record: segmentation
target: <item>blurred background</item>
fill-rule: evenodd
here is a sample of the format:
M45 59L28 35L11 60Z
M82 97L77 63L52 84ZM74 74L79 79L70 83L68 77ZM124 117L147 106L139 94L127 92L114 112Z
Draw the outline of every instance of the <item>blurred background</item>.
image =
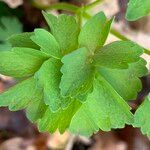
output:
M57 132L53 134L45 133L39 133L35 125L30 123L27 119L24 111L11 112L6 108L0 108L0 150L150 150L150 140L145 136L141 134L140 129L134 128L130 126L127 126L123 129L113 130L110 132L104 132L100 131L96 134L89 138L84 137L80 136L74 136L67 132L61 135ZM7 41L7 38L14 34L24 32L29 32L34 30L34 28L41 27L46 28L46 24L41 12L42 9L47 7L55 3L60 2L66 2L74 4L79 6L84 5L93 1L94 0L0 0L0 51L9 50L11 46ZM101 4L96 6L90 13L93 14L100 11L104 11L108 18L115 16L115 21L112 27L130 39L138 43L148 49L150 49L150 16L145 17L137 21L133 22L127 22L125 19L125 14L128 0L104 0ZM143 90L139 94L136 101L131 101L130 104L134 112L141 103L143 99L147 94L150 90L150 75L141 79L143 84ZM9 77L4 76L0 75L0 92L2 92L8 88L15 84L15 80ZM110 34L107 40L107 43L118 40L116 37ZM147 66L149 70L149 64L148 60L150 60L146 55L141 56L148 61ZM69 13L62 11L51 11L55 14L64 13Z

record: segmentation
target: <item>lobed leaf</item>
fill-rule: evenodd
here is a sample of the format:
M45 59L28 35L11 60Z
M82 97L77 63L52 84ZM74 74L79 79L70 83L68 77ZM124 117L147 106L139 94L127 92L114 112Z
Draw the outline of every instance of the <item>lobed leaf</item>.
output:
M22 25L17 18L13 17L1 17L0 22L0 41L4 41L12 35L14 34L21 33L22 31Z
M17 77L24 77L33 75L39 68L46 59L48 59L48 56L41 52L31 48L22 48L16 47L11 50L13 51L8 51L0 52L0 73L8 76Z
M36 99L32 99L32 100L28 105L26 109L26 115L28 119L32 122L38 122L38 120L42 118L44 115L48 107L49 106L46 106L43 100L43 95L42 91L41 91L38 98ZM38 93L40 91L39 89Z
M93 92L89 95L86 101L80 108L73 118L70 125L70 131L76 134L80 134L88 136L99 130L99 128L104 131L109 131L113 128L122 128L127 124L131 124L133 121L133 116L131 112L130 113L130 108L120 96L115 91L111 86L102 76L98 75L94 80L93 86L94 86Z
M114 19L115 18L111 18L111 19L106 21L102 29L101 34L100 42L98 43L100 43L99 46L100 47L104 45L106 41L109 34L112 23Z
M150 12L150 0L130 0L128 4L128 6L126 14L126 19L130 21L133 21L138 19L149 14Z
M89 51L85 48L80 48L63 57L62 60L63 65L61 69L62 74L63 74L61 79L60 86L62 96L73 96L77 95L77 94L82 92L83 89L84 91L88 90L91 85L92 80L93 78L93 74L94 70L91 65L91 60Z
M31 36L32 41L38 45L39 45L42 51L51 56L58 59L61 58L61 54L62 56L61 52L60 47L58 43L55 39L53 35L49 32L43 29L35 29L34 32L35 35Z
M61 107L64 108L68 106L70 104L71 100L70 98L62 98L60 94L59 84L61 79L61 75L60 69L62 65L62 64L59 60L52 58L48 59L50 60L45 61L39 70L35 75L36 81L37 79L37 85L38 83L40 87L42 87L44 94L44 101L47 106L48 104L52 112L58 111Z
M43 117L44 118L41 118L38 122L38 127L40 131L47 131L51 133L55 132L57 128L62 133L69 127L71 120L74 115L80 107L81 106L80 102L79 102L76 100L74 100L69 106L68 108L64 110L60 110L56 113L51 112L50 109L47 109Z
M97 49L103 46L105 42L109 32L112 21L113 20L107 21L105 14L102 12L101 12L97 14L85 23L85 24L82 28L78 39L80 47L84 47L88 48L91 52L93 52Z
M133 126L136 127L140 127L143 134L145 134L149 136L150 136L150 128L149 124L150 120L150 112L149 114L150 106L150 95L148 95L145 99L143 103L141 105L136 111L134 117L134 121Z
M43 14L50 28L53 35L59 44L61 49L61 51L63 54L67 54L72 51L78 48L78 40L79 30L80 32L79 26L76 21L74 17L62 14L57 17L51 14L50 14L43 12Z
M98 51L96 53L94 57L94 65L97 66L103 66L109 68L115 69L116 68L123 68L121 69L127 68L129 63L137 62L139 60L140 56L143 52L143 48L134 43L130 41L116 41L103 47Z
M1 17L0 20L0 51L6 51L11 50L11 47L12 49L10 42L9 44L7 40L11 35L16 34L22 32L22 25L16 17L10 17L6 16L8 17ZM10 25L11 22L11 27Z
M11 43L12 47L24 47L31 48L39 50L41 48L31 40L30 37L34 35L34 32L23 32L25 33L15 34L8 38L8 41Z
M11 111L15 111L26 108L29 104L29 103L33 101L37 101L39 100L41 96L41 92L39 92L36 88L36 86L35 81L33 77L30 78L25 80L19 83L13 87L9 89L5 92L0 94L0 106L9 106L9 108Z
M18 46L7 52L0 52L0 73L16 77L30 77L0 95L0 106L8 106L12 110L26 109L26 113L29 120L38 124L40 131L48 131L52 133L56 131L57 129L62 133L69 128L70 131L77 134L90 135L100 129L106 131L117 128L123 128L127 124L133 124L133 116L128 105L124 100L134 99L141 88L141 83L139 78L146 74L147 70L145 66L146 64L144 60L139 56L143 53L143 49L133 42L125 41L114 42L105 46L103 46L108 35L113 19L107 20L104 14L102 12L97 14L86 23L79 34L80 29L75 20L74 17L63 15L55 16L50 14L44 13L44 15L51 29L51 33L43 29L37 29L32 33L19 34L11 37L10 40L12 46ZM148 128L146 128L147 133Z
M138 93L142 88L141 80L138 78L146 75L147 71L146 65L146 61L141 58L138 62L132 63L131 63L127 69L113 69L102 67L98 68L99 72L109 83L123 99L128 100L132 100L136 99Z
M57 24L57 17L55 15L42 11L42 13L51 31L55 29L54 28L55 24Z

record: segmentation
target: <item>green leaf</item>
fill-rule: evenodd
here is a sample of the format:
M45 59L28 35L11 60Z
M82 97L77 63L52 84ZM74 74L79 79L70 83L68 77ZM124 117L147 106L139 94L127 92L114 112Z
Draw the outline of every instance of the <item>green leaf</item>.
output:
M60 109L61 100L60 98L60 94L59 83L61 78L61 74L60 70L61 66L61 62L60 61L53 58L50 58L50 59L44 62L38 72L36 72L35 76L38 86L42 88L44 93L44 100L46 105L49 105L50 109L55 112L56 111L59 109Z
M42 13L47 23L50 28L50 30L54 30L56 28L54 27L56 23L57 25L57 17L55 15L42 11Z
M122 128L126 125L124 124L129 124L133 123L133 116L131 112L130 113L130 108L128 104L125 103L125 102L116 92L111 86L102 76L98 75L95 79L93 84L94 88L93 92L89 95L86 101L80 108L77 113L76 113L72 119L70 126L70 131L76 134L80 134L88 136L92 134L100 129L104 131L109 131L112 129L118 128Z
M43 132L43 131L47 131L51 133L55 132L57 128L62 133L68 128L72 118L76 112L80 107L81 106L80 102L79 102L76 100L74 100L69 106L68 108L64 110L60 110L56 113L51 112L50 109L47 109L43 117L43 118L38 121L38 126L39 130Z
M106 41L109 34L112 23L114 19L114 18L111 19L106 21L101 31L101 33L100 42L98 43L100 43L99 46L99 47L104 45Z
M62 65L61 71L63 74L61 79L60 86L62 96L74 96L80 93L84 90L84 91L88 90L91 85L92 80L93 78L93 74L94 70L91 65L91 60L89 51L85 48L80 48L67 55L62 58L63 66Z
M53 35L49 32L43 29L36 29L34 30L35 36L34 34L31 38L33 42L34 42L41 47L41 50L51 56L58 59L61 58L61 51L58 43L55 39Z
M17 33L21 33L22 31L22 26L18 19L14 17L1 17L0 22L0 41L4 41L12 35Z
M138 60L140 61L130 64L129 67L126 69L112 69L101 67L98 69L100 74L105 78L116 91L123 99L128 100L132 100L136 99L137 95L138 92L142 89L142 85L140 80L139 77L146 75L147 71L146 65L146 61L142 59Z
M78 24L76 22L75 18L72 16L70 16L62 14L57 17L51 14L45 13L43 13L44 16L47 22L50 27L52 33L55 38L59 44L62 52L64 54L66 54L78 48L78 37L80 29L79 28Z
M85 84L85 86L80 89L80 93L79 93L75 96L74 97L78 100L83 103L84 102L85 102L88 96L88 94L92 92L93 90L93 85L92 87L93 82L93 78L92 77L91 82L87 82L87 84ZM93 75L93 77L94 77L94 76Z
M8 41L11 43L12 47L26 47L35 49L39 50L41 48L33 42L30 38L30 37L34 35L34 32L24 32L26 33L15 34L8 38Z
M1 94L0 95L0 106L8 106L11 111L16 111L21 109L25 109L26 107L26 112L28 119L34 122L41 118L44 114L47 108L47 107L43 102L43 96L42 92L38 89L37 89L35 80L32 76L31 78L25 80L11 88L7 91Z
M10 51L0 52L0 73L6 75L14 77L24 77L29 76L35 73L46 59L48 59L48 56L41 52L37 50L29 48L16 48L18 47L14 48Z
M134 122L133 126L136 127L140 127L143 134L145 134L149 136L150 138L150 125L149 127L150 120L150 112L149 114L150 108L150 95L148 95L145 99L143 103L141 105L136 111L134 117Z
M63 99L60 94L59 84L61 79L61 75L60 69L62 65L62 64L59 60L52 58L50 58L50 59L44 62L40 69L35 75L35 77L39 86L43 88L44 96L44 100L46 105L50 105L49 106L52 112L54 112L58 110L62 107L62 108L66 107L70 104L71 100L70 98Z
M130 41L116 41L103 47L98 51L97 52L94 57L94 65L97 66L102 66L114 69L117 68L127 68L129 63L131 63L135 62L139 60L140 56L143 52L143 48L134 43Z
M42 93L37 91L39 90L37 90L35 84L36 86L35 81L33 77L28 79L27 79L23 81L20 83L19 83L13 87L9 89L5 92L0 94L0 106L9 106L9 108L11 111L15 111L26 108L31 101L35 101L38 100L41 94Z
M78 39L80 47L86 47L92 52L101 47L105 42L109 32L112 21L113 20L107 21L105 14L102 12L101 12L97 14L88 21L85 24L82 28L80 33L79 35L79 39Z
M22 32L22 26L18 19L14 17L1 17L0 20L0 51L7 51L11 49L11 47L10 42L9 44L7 40L11 35Z
M126 19L130 21L133 21L138 19L149 14L150 12L150 0L130 0L128 6L126 14Z
M44 116L46 109L47 111L47 106L45 104L43 100L43 94L41 94L42 91L40 91L40 93L39 97L36 99L32 99L32 100L28 105L26 109L26 114L28 119L32 122L36 122Z

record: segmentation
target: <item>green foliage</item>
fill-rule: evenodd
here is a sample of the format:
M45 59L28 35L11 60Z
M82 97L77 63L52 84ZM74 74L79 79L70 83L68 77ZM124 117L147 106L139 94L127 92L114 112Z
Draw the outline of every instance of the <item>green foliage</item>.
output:
M98 131L100 129L99 128L104 131L110 131L112 127L113 128L123 128L125 124L125 123L130 124L132 124L133 120L133 118L132 113L128 110L130 110L130 108L123 99L112 87L99 73L95 78L93 84L94 88L92 93L90 94L89 95L86 101L75 115L72 120L70 128L71 131L75 133L86 135L90 135L94 132Z
M137 95L137 91L138 92L141 90L142 86L141 82L139 78L140 77L144 76L147 72L147 70L145 66L146 65L146 61L142 59L138 60L140 61L130 64L129 67L126 69L114 69L102 67L99 67L99 71L101 75L105 78L116 91L117 93L121 95L121 97L125 99L126 100L132 100L136 99Z
M49 105L50 109L55 112L56 111L62 107L63 108L64 108L71 102L71 98L63 98L60 93L59 85L61 78L61 74L60 69L62 65L60 61L56 59L52 58L48 59L50 60L45 61L39 70L39 71L36 72L35 77L36 78L38 83L41 88L43 88L44 96L44 100L46 105Z
M50 109L47 109L43 117L39 120L38 125L40 131L47 131L51 133L55 132L58 128L61 133L62 133L67 129L70 124L72 118L77 111L80 107L81 105L78 101L74 100L72 102L67 109L64 110L60 109L57 113L53 113Z
M44 12L44 16L50 28L51 32L41 29L35 29L34 33L25 33L12 36L9 40L14 48L8 52L0 52L0 73L15 77L24 77L28 78L0 95L0 106L7 106L12 110L26 109L27 116L32 122L36 122L40 131L48 131L52 133L58 129L62 133L67 129L76 134L90 135L100 129L106 131L117 128L123 128L127 124L133 124L133 116L129 109L131 109L125 101L126 100L134 99L139 91L141 90L141 83L139 77L143 76L147 73L146 64L144 60L140 56L143 52L142 48L136 44L130 41L119 41L103 46L109 33L110 27L113 19L108 20L102 11L85 23L84 27L79 27L74 17L66 15L59 15L58 17Z
M150 125L149 127L150 117L149 113L150 107L150 93L145 99L141 106L136 110L134 117L134 121L133 126L136 127L140 127L143 134L150 136ZM150 0L130 0L128 6L126 14L126 19L130 21L133 21L145 16L149 14L150 12ZM121 79L122 82L124 77L126 81L127 81L124 87L126 88L126 92L122 92L124 90L120 90L120 94L121 92L124 96L124 97L129 98L124 95L128 92L129 94L130 92L130 98L132 98L133 100L136 96L136 92L140 90L141 88L141 84L137 77L135 80L135 78L133 79L131 75L129 76L130 73L122 75L118 74ZM142 76L142 66L141 68L142 62L139 64L137 63L131 67L129 66L130 69L133 68L136 74L136 76ZM113 81L115 79L115 75L112 75L112 80L110 76L108 77L107 75L107 79ZM128 82L126 77L130 77L130 81L129 79ZM136 88L133 88L132 85L136 85ZM147 70L143 71L143 73ZM112 84L117 84L115 83L114 83ZM144 61L143 64L144 66ZM136 67L136 71L135 69Z
M144 16L145 16L150 13L150 0L130 0L128 6L126 16L127 20L132 21L136 20Z
M106 16L105 16L103 12L101 12L97 14L93 17L87 22L86 22L81 31L79 35L79 43L80 47L84 47L84 46L88 48L91 52L95 50L104 44L103 40L107 39L103 37L105 35L103 34L102 33L107 22ZM108 34L107 32L106 36L106 38ZM92 34L91 32L92 30Z
M88 85L89 81L90 83L93 75L94 67L93 69L92 64L91 66L92 61L90 57L90 51L85 48L80 48L65 56L62 59L63 67L62 65L61 71L63 75L62 76L60 84L61 94L64 96L73 96L78 94L79 93L80 93L87 88L86 85Z
M55 39L53 35L49 32L43 29L35 29L34 33L36 34L31 37L31 38L33 42L40 46L41 50L42 51L48 54L52 57L60 59L61 57L61 50L58 43Z
M8 38L8 41L11 43L12 47L25 47L29 48L38 49L39 51L40 48L37 44L36 46L36 42L35 44L31 39L31 36L35 35L34 34L34 32L24 32L26 33L15 34Z
M33 78L29 78L25 80L11 88L7 91L1 94L0 99L0 106L9 106L9 109L13 111L16 111L17 110L26 108L30 102L35 100L38 99L40 94L38 90L36 90L36 86L34 78L32 77Z
M78 41L79 29L79 25L77 24L75 19L71 16L66 15L62 14L58 16L58 18L50 14L47 14L43 13L51 30L52 33L56 40L59 44L61 49L62 54L66 54L78 48Z
M22 31L22 26L18 19L15 17L1 17L0 20L0 51L4 51L9 50L11 49L11 45L12 44L8 43L7 39L12 35L14 34L21 33Z
M15 77L27 77L33 75L39 68L46 59L48 59L48 56L46 54L34 49L30 48L25 48L15 47L10 51L5 51L0 53L0 72L5 75Z
M149 124L150 120L150 112L149 114L150 108L150 95L148 95L145 99L143 103L141 105L137 110L135 113L134 118L134 122L133 126L136 127L140 127L143 134L145 134L149 136L150 138L150 128Z
M118 42L114 42L103 47L96 53L95 52L94 61L95 66L103 66L105 67L114 69L115 68L127 68L129 63L131 63L135 62L139 60L139 56L143 53L143 48L141 48L136 44L132 42L128 41L116 41Z

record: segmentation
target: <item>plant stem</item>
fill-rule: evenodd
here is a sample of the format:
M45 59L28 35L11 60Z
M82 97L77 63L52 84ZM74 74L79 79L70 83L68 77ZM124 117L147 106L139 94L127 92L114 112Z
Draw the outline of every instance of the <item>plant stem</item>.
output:
M92 17L91 15L84 11L83 13L83 17L88 20L89 19Z
M49 6L45 6L38 3L34 1L32 1L32 5L36 7L37 8L41 9L42 10L54 10L52 9L59 10L65 10L73 13L77 13L77 11L81 8L79 7L71 4L65 3L61 2L63 3L59 3L53 4Z
M94 2L89 4L85 6L84 7L85 12L86 10L90 10L91 9L100 3L104 1L102 0L98 0L94 1Z
M125 41L128 40L129 40L129 39L125 37L125 36L121 34L117 31L115 29L111 29L110 32L112 34L116 37L120 39Z
M82 11L78 11L80 12L76 13L77 20L80 27L82 27L82 18L83 20L82 14L83 16Z
M150 50L146 49L144 49L144 53L148 55L150 55Z

